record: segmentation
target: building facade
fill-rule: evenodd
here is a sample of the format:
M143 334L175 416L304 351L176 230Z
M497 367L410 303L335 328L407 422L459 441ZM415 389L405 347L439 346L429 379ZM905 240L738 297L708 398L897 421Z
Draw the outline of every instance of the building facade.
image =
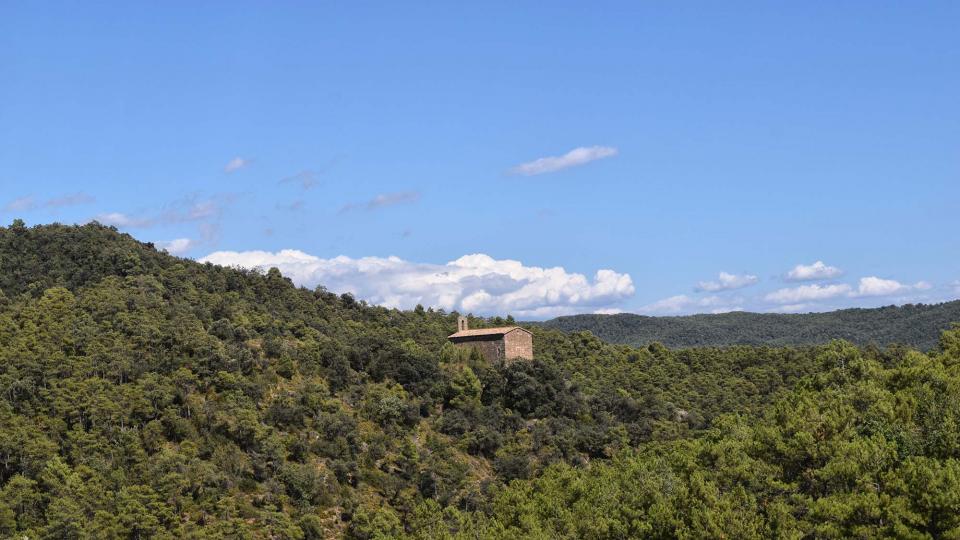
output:
M449 340L460 348L477 348L489 362L505 361L507 362L519 359L533 359L533 338L530 332L517 326L479 329L469 329L466 317L459 317L457 332L448 336Z

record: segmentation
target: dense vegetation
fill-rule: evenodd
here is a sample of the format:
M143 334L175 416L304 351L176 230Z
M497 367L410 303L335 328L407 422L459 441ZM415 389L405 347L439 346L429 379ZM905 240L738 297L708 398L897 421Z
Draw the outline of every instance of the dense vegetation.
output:
M944 333L940 349L927 354L896 347L859 349L842 341L802 348L738 347L670 350L656 343L640 349L604 343L590 334L535 328L536 360L497 366L445 344L457 315L420 308L407 312L368 306L347 295L297 288L274 270L262 274L178 260L101 225L27 227L17 221L0 235L0 537L63 538L625 538L871 537L960 538L960 329ZM474 327L507 321L472 319Z
M655 341L669 347L720 347L736 345L795 346L822 344L833 339L843 339L859 346L900 344L926 351L935 347L941 332L950 328L952 323L960 320L960 300L932 305L916 304L875 308L855 308L822 313L792 314L768 314L741 312L684 316L655 317L632 314L600 315L587 314L560 317L541 323L544 327L569 332L589 331L607 342L643 347Z

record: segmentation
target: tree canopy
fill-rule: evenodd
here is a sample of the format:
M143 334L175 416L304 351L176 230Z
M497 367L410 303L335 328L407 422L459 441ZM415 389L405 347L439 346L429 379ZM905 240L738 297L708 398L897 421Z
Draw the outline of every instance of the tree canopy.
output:
M605 343L588 332L566 333L533 325L536 359L500 365L446 343L458 314L429 309L401 311L367 305L349 295L298 288L276 271L258 272L218 267L169 256L110 228L93 225L29 227L18 222L0 230L0 537L59 538L759 538L846 537L960 538L960 329L945 331L937 347L925 353L897 346L882 349L835 341L800 347L745 346L673 350L656 343L639 348ZM504 320L471 317L471 327L502 325Z
M863 346L907 345L925 351L936 347L938 336L960 318L960 300L931 305L912 304L874 308L853 308L821 313L787 314L735 312L718 314L654 317L626 313L611 315L588 314L559 317L542 323L545 327L569 332L589 331L607 342L643 346L656 342L675 348L745 345L770 346L797 346L822 344L830 340L841 339Z

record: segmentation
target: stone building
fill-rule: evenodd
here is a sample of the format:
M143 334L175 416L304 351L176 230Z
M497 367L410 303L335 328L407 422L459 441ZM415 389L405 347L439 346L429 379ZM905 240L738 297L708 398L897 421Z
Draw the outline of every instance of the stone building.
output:
M533 359L533 338L531 332L516 326L478 329L470 330L465 316L458 318L458 331L448 336L449 340L460 348L477 348L489 362L510 361L517 359Z

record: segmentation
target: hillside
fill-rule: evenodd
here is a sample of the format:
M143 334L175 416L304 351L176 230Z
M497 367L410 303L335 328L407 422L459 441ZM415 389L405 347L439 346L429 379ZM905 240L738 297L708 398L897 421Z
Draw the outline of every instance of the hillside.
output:
M841 341L810 347L745 347L670 350L658 344L640 348L608 344L589 334L534 327L535 360L495 365L445 343L458 314L419 308L401 311L369 306L346 295L295 287L276 270L262 273L206 265L170 256L111 228L93 225L27 227L18 222L0 230L0 538L357 538L580 538L959 537L960 524L960 329L944 333L939 348L927 354L902 348L860 349ZM504 324L503 319L471 319L471 327Z
M559 317L542 323L544 327L568 332L589 331L607 342L640 346L655 342L674 348L699 347L717 347L738 345L795 346L822 344L838 338L862 346L899 344L925 350L935 347L942 331L949 329L952 322L960 320L960 300L932 305L889 306L870 309L855 308L822 313L792 314L767 314L740 312L668 317L655 317L632 314L600 315L579 315Z

